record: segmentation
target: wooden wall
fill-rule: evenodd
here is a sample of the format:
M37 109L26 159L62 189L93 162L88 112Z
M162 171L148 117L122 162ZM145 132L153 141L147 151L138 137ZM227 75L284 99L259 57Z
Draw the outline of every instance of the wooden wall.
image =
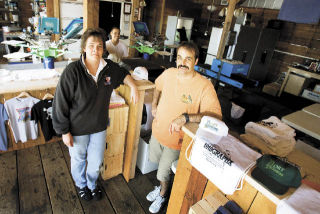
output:
M299 24L283 21L280 33L280 38L276 45L276 50L273 57L267 79L268 83L277 79L279 73L286 71L288 65L294 62L303 63L307 58L316 59L320 59L320 24ZM192 35L192 39L200 47L204 45L208 45L210 36L212 26L221 27L225 19L218 16L220 11L224 6L220 6L220 0L215 0L214 3L217 9L211 13L207 10L207 6L211 5L212 1L210 0L184 0L182 5L181 0L167 0L165 3L165 7L163 19L162 34L165 35L167 18L168 15L177 15L179 11L182 17L190 17L194 18L194 25ZM252 8L244 7L244 11L251 14L251 25L258 27L266 27L269 21L277 18L279 10L262 8ZM147 6L144 19L147 22L151 32L154 33L159 27L160 15L161 1L155 1L149 0L147 2ZM208 34L206 37L203 33L208 29ZM210 16L209 23L207 22Z
M34 15L33 14L32 8L30 4L31 4L32 0L19 0L18 2L19 16L20 24L22 28L26 28L27 26L31 26L31 25L28 20L30 18Z

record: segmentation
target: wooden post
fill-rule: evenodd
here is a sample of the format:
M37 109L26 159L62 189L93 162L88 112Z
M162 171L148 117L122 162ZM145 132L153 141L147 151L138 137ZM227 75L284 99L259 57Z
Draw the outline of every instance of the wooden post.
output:
M164 14L165 4L165 0L162 0L161 10L160 21L159 28L159 32L157 33L162 34L162 30L163 20L164 16L163 18Z
M60 21L60 0L48 0L46 1L47 13L47 17L54 17L59 19ZM57 41L59 40L60 36L58 35L52 35L51 39ZM61 28L59 25L60 30L61 32ZM61 24L61 21L60 22Z
M60 0L53 0L53 8L54 6L53 16L59 20L60 20L59 22L60 24L59 29L61 33L61 27L60 12ZM54 35L55 41L58 41L60 37L59 33Z
M89 28L95 28L99 27L99 0L83 0L83 31L85 31Z
M134 33L134 29L133 22L138 20L137 18L139 17L135 15L136 8L137 9L139 9L139 0L134 0L130 1L132 2L131 8L130 31L129 39L130 41L129 45L132 46L134 45L134 41L133 38L131 38ZM137 52L135 48L129 48L129 57L134 57Z
M223 57L224 52L225 48L226 39L228 34L230 30L231 25L236 4L239 0L229 0L229 6L228 4L227 14L225 20L224 27L223 25L223 30L220 41L217 55L217 59L222 59Z
M47 0L46 3L47 17L54 17L54 3L53 1L55 0Z

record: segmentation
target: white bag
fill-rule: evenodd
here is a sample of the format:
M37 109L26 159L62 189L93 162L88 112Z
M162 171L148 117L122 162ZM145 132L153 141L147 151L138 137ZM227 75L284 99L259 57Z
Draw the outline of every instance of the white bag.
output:
M255 163L255 162L261 155L249 148L231 135L227 135L228 131L228 127L221 121L211 117L204 117L201 121L195 137L186 150L186 158L190 161L191 165L204 175L222 191L226 194L233 194L235 190L242 189L242 181L247 172ZM188 159L187 153L194 141L194 143ZM238 187L241 181L241 184L239 188ZM208 124L212 124L209 127ZM209 128L214 127L216 128Z

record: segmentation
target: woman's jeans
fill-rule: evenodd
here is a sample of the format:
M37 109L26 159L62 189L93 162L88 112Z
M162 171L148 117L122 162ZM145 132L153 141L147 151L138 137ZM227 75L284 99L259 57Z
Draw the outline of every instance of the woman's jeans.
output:
M96 187L96 182L98 178L99 174L99 169L101 165L103 160L106 143L106 131L96 133L87 135L77 136L73 136L73 147L69 147L69 152L71 159L71 173L75 183L77 187L81 189L87 186L90 190L94 190ZM86 167L86 161L87 163L87 170Z

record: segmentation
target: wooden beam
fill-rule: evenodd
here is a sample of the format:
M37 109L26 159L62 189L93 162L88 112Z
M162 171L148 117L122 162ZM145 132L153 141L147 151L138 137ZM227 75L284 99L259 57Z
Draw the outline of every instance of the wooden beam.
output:
M162 32L163 19L164 17L163 18L164 14L165 4L165 0L162 0L161 10L160 21L159 28L159 32L157 32L161 34Z
M89 28L95 28L99 27L99 0L83 0L83 31L85 31Z
M230 30L231 25L236 4L239 0L229 0L229 6L228 4L227 14L225 20L224 27L223 25L223 30L220 41L217 55L217 59L222 59L223 57L224 52L225 48L225 45L228 34Z
M60 0L53 0L53 17L58 18L56 19L60 20L59 22L60 24L59 29L61 33L61 27L60 12ZM60 37L60 36L61 35L58 34L54 35L55 39L55 41L58 41Z
M54 3L53 1L55 0L47 0L46 3L47 16L50 17L54 17Z
M130 41L130 46L133 46L134 44L135 43L133 37L132 39L132 35L134 34L134 29L133 22L138 20L138 16L135 15L135 11L139 9L139 0L132 0L131 10L130 33L129 39ZM129 48L129 57L134 57L136 55L137 51L135 48Z

